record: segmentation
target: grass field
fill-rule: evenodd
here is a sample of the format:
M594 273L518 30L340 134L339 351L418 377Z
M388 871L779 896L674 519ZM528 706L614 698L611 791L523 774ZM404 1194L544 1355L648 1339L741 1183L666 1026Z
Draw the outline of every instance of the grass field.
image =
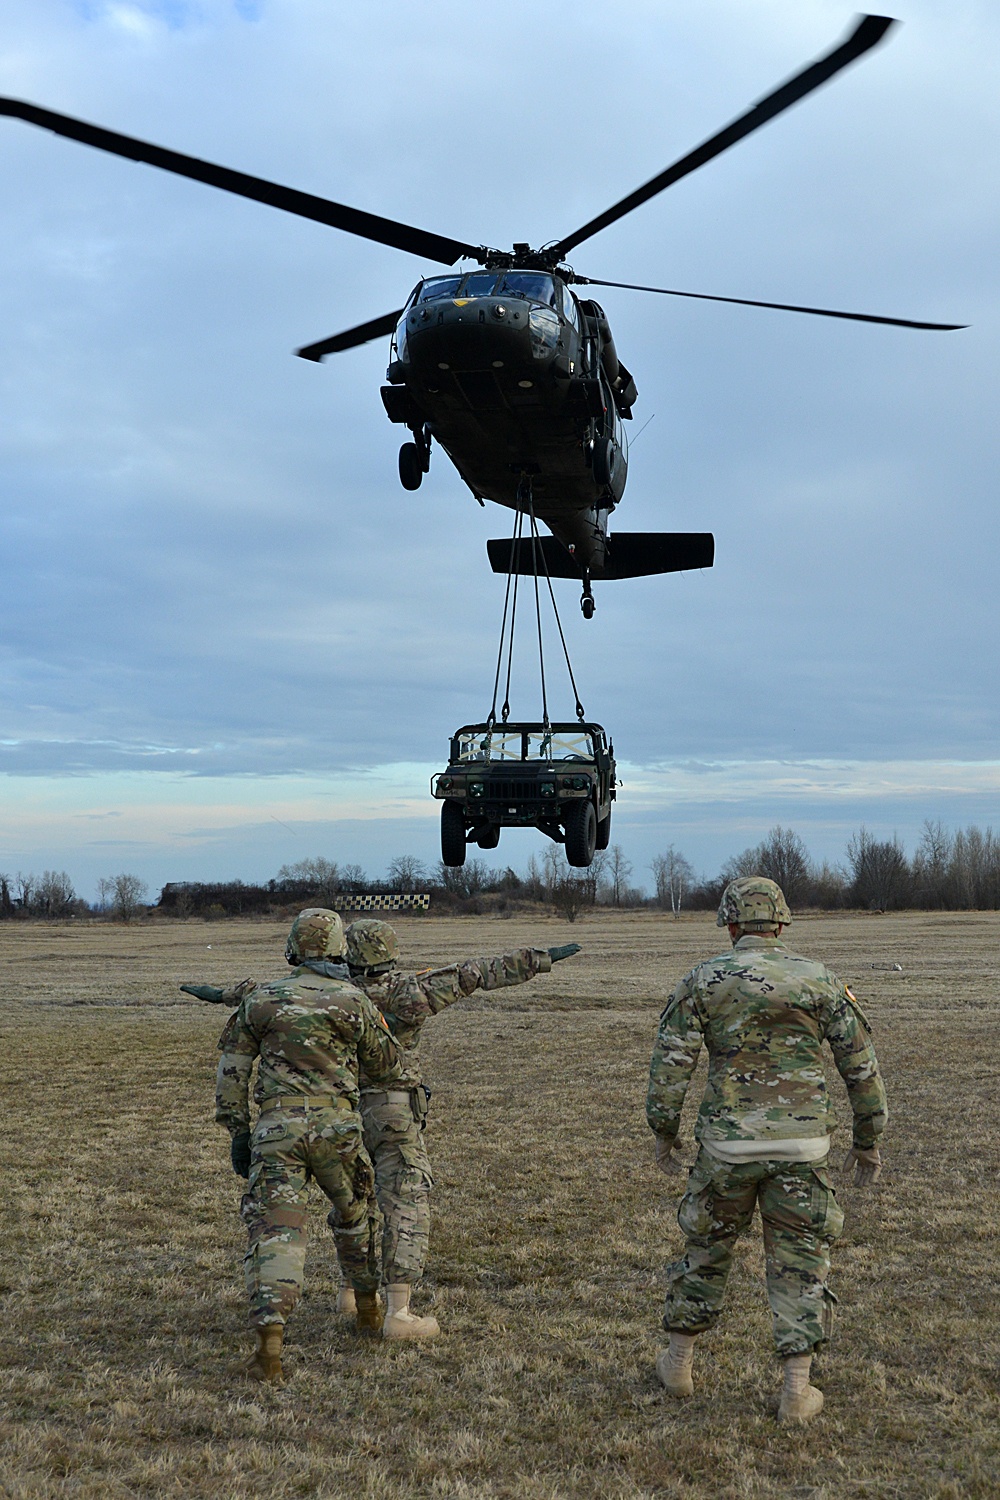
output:
M434 1305L444 1336L425 1347L362 1342L332 1313L337 1267L316 1192L305 1296L289 1329L286 1388L253 1388L238 1373L249 1347L240 1274L239 1184L229 1169L227 1136L212 1123L215 1040L227 1012L178 996L177 983L280 973L284 933L272 924L4 925L0 930L3 1125L9 1158L0 1257L0 1494L12 1497L452 1497L457 1500L809 1497L815 1500L1000 1497L1000 1314L997 1055L999 914L801 918L792 945L831 964L855 989L872 1018L892 1109L882 1183L864 1194L840 1178L848 1225L833 1262L840 1312L836 1341L814 1367L828 1407L809 1429L779 1429L768 1401L780 1381L770 1344L759 1229L741 1244L723 1320L696 1348L696 1398L672 1402L654 1380L664 1265L681 1244L674 1217L679 1188L654 1170L643 1112L645 1077L659 1010L679 974L722 946L711 918L667 919L647 914L593 915L571 928L555 920L405 919L398 927L409 966L577 939L586 951L530 985L455 1006L425 1028L426 1077L434 1092L428 1136L437 1176L430 1264L417 1309ZM832 1090L846 1124L845 1095L831 1064ZM689 1139L699 1088L693 1087L683 1133Z

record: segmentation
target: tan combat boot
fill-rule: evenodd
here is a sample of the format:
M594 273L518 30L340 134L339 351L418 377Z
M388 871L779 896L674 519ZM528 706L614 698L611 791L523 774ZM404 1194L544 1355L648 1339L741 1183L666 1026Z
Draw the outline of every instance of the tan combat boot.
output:
M357 1312L357 1306L354 1288L349 1285L344 1285L339 1290L336 1302L336 1313L354 1317Z
M822 1391L808 1383L812 1354L789 1356L784 1361L784 1383L779 1402L778 1421L786 1423L804 1423L816 1417L823 1408L824 1398Z
M432 1316L419 1317L408 1311L411 1288L408 1284L386 1284L388 1304L382 1335L386 1339L427 1339L437 1336L440 1330L437 1320Z
M284 1325L277 1323L269 1323L256 1328L257 1349L246 1365L247 1374L257 1380L282 1385L284 1381L281 1360Z
M656 1373L661 1383L669 1394L676 1397L688 1397L694 1394L692 1371L693 1352L696 1335L677 1332L671 1332L669 1336L669 1346L658 1354L656 1361Z
M365 1291L353 1287L351 1294L354 1298L356 1310L355 1326L358 1333L368 1336L377 1336L383 1327L384 1313L377 1290Z

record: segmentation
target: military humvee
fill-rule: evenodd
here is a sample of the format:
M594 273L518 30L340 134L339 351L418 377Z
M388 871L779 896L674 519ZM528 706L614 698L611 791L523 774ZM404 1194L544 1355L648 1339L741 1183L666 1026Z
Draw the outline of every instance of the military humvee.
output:
M498 846L501 827L533 827L564 844L569 865L588 868L596 850L609 847L612 803L616 796L615 754L602 726L594 723L562 722L557 723L481 724L464 726L452 737L448 769L432 778L431 794L442 801L441 843L443 863L451 867L463 865L469 842L487 850Z

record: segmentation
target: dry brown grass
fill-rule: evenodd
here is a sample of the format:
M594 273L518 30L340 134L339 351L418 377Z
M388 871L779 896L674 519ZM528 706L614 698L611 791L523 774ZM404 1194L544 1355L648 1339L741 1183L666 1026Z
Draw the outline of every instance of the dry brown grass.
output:
M284 1391L251 1388L235 1373L247 1343L239 1271L238 1186L211 1111L214 1042L225 1012L177 996L178 981L279 973L283 934L271 924L183 924L133 928L5 925L0 929L4 1124L9 1160L3 1220L0 1492L13 1497L452 1497L456 1500L636 1500L640 1497L995 1497L1000 1494L998 1289L997 954L1000 917L988 915L805 918L794 929L798 947L833 964L869 1004L890 1091L889 1169L874 1193L842 1188L849 1224L834 1260L840 1333L818 1372L828 1409L809 1430L779 1430L767 1402L776 1385L757 1234L742 1244L723 1322L697 1349L698 1394L691 1402L671 1402L654 1382L663 1263L678 1248L674 1187L654 1170L642 1109L646 1068L659 1010L675 978L720 939L708 917L672 922L649 914L591 917L571 928L555 921L413 920L399 924L406 959L415 965L513 946L580 939L586 952L530 986L454 1008L428 1025L424 1050L433 1099L430 1143L438 1175L430 1268L420 1303L434 1302L445 1336L424 1348L362 1343L331 1314L336 1268L317 1193L306 1294L289 1332L291 1379Z

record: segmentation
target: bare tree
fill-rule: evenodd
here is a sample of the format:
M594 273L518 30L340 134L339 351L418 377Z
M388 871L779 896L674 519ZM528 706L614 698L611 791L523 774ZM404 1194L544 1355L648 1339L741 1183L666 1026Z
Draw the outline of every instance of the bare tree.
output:
M24 912L29 910L32 900L37 879L31 873L25 874L18 870L14 880L14 887L16 894L15 901Z
M568 868L563 847L555 843L550 843L546 848L543 856L544 884L548 899L552 900L555 890L568 876Z
M112 914L119 920L126 924L133 920L143 908L148 890L146 883L134 874L122 873L99 883L104 890L110 887L110 905Z
M558 913L571 923L575 922L583 907L589 903L585 880L570 876L567 874L552 888L551 895L552 904Z
M535 853L532 853L528 861L524 883L525 894L532 900L539 901L543 899L545 890L544 879L537 860Z
M632 871L632 864L626 857L621 846L616 844L611 847L608 865L608 875L612 898L612 904L616 907L622 906L628 888L627 883Z
M657 904L665 910L669 905L675 919L679 917L685 895L694 883L694 872L688 860L671 845L665 853L654 858L652 865L657 894Z
M0 918L7 918L12 915L14 905L10 888L11 884L9 875L0 872Z
M594 906L597 902L599 890L605 878L606 868L609 861L609 850L597 850L594 854L591 864L579 878L584 888L585 903L590 906Z
M33 901L34 909L41 915L48 918L64 917L71 912L76 895L70 876L65 872L45 871L36 886Z
M777 825L771 829L757 848L757 872L774 881L780 886L789 904L793 906L801 900L807 888L810 874L808 853L802 839L791 829Z
M849 841L847 853L853 872L852 896L857 903L870 909L885 911L903 904L911 879L910 868L902 845L895 834L892 840L879 841L863 827Z
M410 893L417 889L418 884L427 880L427 872L422 862L413 855L401 855L394 858L390 863L387 877L389 885L399 892Z
M341 879L337 864L321 856L307 858L294 864L282 866L278 873L278 880L296 885L302 885L311 889L314 899L324 905L331 905L341 888Z
M437 882L446 890L465 900L485 890L489 880L490 870L483 860L471 859L460 867L452 867L439 862L437 876Z
M357 892L362 890L367 883L365 872L359 864L349 864L344 866L341 873L342 889L348 892Z

